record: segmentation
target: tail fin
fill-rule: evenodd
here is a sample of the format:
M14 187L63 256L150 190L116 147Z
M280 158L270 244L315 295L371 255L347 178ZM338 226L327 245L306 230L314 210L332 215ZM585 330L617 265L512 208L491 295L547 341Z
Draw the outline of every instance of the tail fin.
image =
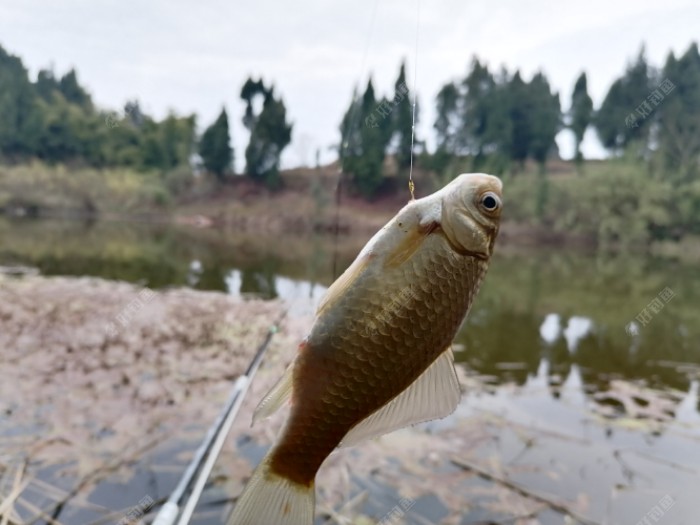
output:
M276 474L270 470L268 457L265 457L252 476L240 497L229 520L227 525L312 525L314 516L314 485L308 486L298 484Z

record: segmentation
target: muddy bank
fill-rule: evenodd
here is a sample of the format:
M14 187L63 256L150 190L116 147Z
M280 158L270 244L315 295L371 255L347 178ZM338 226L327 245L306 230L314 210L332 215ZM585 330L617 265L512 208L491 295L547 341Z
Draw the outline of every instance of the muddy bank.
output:
M20 471L26 486L14 506L17 519L36 515L35 504L51 514L52 503L73 492L70 501L89 502L93 491L104 481L127 483L143 458L165 446L197 441L203 437L202 429L210 425L229 394L232 381L244 370L273 323L284 309L278 301L240 300L221 294L179 289L157 292L135 286L96 279L45 278L32 276L19 279L0 277L0 471L13 477ZM129 497L116 496L101 506L99 514L130 506ZM51 496L44 482L58 491ZM172 458L171 466L187 458ZM145 495L157 500L162 494ZM58 522L74 523L70 517ZM10 492L2 491L0 501ZM286 339L281 333L276 342Z
M236 420L192 525L222 524L238 493L280 428L285 410L251 428L252 409L286 367L310 326L312 308L276 301L245 300L218 293L173 289L156 292L139 286L94 279L29 277L0 279L0 514L7 513L11 523L83 524L117 523L134 514L146 524L176 484L192 454L228 396L232 381L242 372L276 318L288 310ZM499 523L535 524L582 523L631 524L662 511L673 522L695 516L695 492L700 483L700 417L697 413L697 380L689 392L656 391L617 377L606 390L589 396L581 379L586 370L573 365L567 377L551 376L546 361L521 385L474 373L461 364L457 368L464 395L457 413L443 420L405 429L332 454L317 477L317 523L399 525ZM624 412L600 409L608 399L626 407Z

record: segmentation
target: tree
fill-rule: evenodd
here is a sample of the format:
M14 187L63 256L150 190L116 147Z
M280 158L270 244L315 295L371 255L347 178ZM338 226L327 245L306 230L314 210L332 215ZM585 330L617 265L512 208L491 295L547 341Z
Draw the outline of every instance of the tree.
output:
M242 88L240 96L246 103L246 108L243 120L243 124L248 130L252 130L254 124L255 118L253 111L253 100L257 95L261 95L265 96L268 92L261 79L257 81L253 81L252 78L248 78Z
M0 46L0 155L10 158L25 158L34 154L38 144L42 125L41 120L41 115L38 109L34 87L29 81L27 71L19 58L9 54Z
M338 151L339 157L343 170L350 171L350 165L352 157L361 153L361 137L360 135L362 123L361 114L361 101L358 97L357 91L357 87L354 88L349 108L344 115L339 128L341 136Z
M275 187L279 185L279 164L282 151L291 141L292 124L287 122L286 108L281 98L276 99L274 95L274 87L266 88L262 80L256 82L249 78L242 88L241 97L246 103L246 109L243 121L246 128L250 130L250 140L245 152L246 164L246 173L253 179L264 182L270 187ZM263 99L262 109L259 114L255 115L253 105L253 100L261 95Z
M591 122L593 111L593 105L592 100L587 91L587 80L586 73L582 72L576 81L572 96L571 106L569 114L570 120L569 126L573 133L575 138L575 154L574 159L577 166L583 162L583 157L580 148L582 142L586 131Z
M651 90L651 71L648 65L642 47L635 63L629 66L623 76L613 82L601 106L594 116L594 125L604 147L617 154L633 141L641 142L643 146L647 146L652 119L650 118L654 108L650 106L646 100Z
M92 102L90 97L86 91L79 85L76 72L72 69L62 77L59 82L59 89L60 91L68 102L76 104L85 108L92 108Z
M437 116L433 127L436 131L437 145L437 150L447 152L451 154L455 154L455 140L456 130L459 120L457 112L460 94L457 87L453 82L449 82L442 87L438 93L436 99L436 110Z
M513 147L514 125L511 113L511 108L514 102L511 87L511 77L506 69L502 68L498 75L492 76L493 86L483 100L483 129L480 133L480 149L474 167L480 166L488 158L490 162L490 168L498 174L502 173L509 166L511 159L511 151Z
M223 181L226 175L231 169L234 154L231 146L227 113L224 107L215 122L204 131L200 141L199 152L204 164L205 168L216 176L219 181Z
M490 125L489 120L493 118L499 109L494 103L496 83L494 78L487 66L481 64L478 59L474 58L468 75L462 83L463 93L460 108L462 124L458 129L456 140L457 151L461 154L474 155L478 163L488 148L488 143L496 137L487 137L487 131Z
M542 73L537 73L528 85L528 93L531 122L529 128L530 135L529 154L540 166L540 170L544 173L546 160L551 152L556 149L555 139L561 125L561 108L558 94L552 92L547 79Z
M171 112L161 123L149 118L144 120L140 128L136 128L128 116L122 121L140 131L142 159L141 167L147 169L157 169L166 172L178 166L187 165L194 149L195 139L195 116L179 117ZM211 163L207 168L211 172L222 176L230 167L232 161L218 160L217 155L226 155L225 149L228 145L228 126L226 121L221 151L214 149L212 155L207 152ZM225 162L221 172L216 172L219 167L218 162ZM220 145L214 140L215 149ZM216 128L217 133L220 128ZM207 160L204 160L206 166Z
M142 126L144 121L144 116L139 103L137 100L125 102L124 109L124 113L126 117L127 122L134 126L138 128Z
M501 173L512 160L523 166L527 158L534 158L543 168L547 157L556 146L555 138L561 124L561 113L558 94L553 94L545 75L537 73L529 83L523 80L518 70L511 76L505 68L496 75L492 74L487 67L475 58L465 79L459 84L449 83L440 90L437 99L437 118L434 126L437 132L437 149L433 165L443 169L450 163L453 156L471 156L473 169L478 170L488 163L488 169Z
M456 129L459 123L458 106L460 94L457 87L453 82L449 82L442 87L438 93L436 99L436 110L437 116L433 126L436 132L436 140L437 138L436 150L433 156L433 168L439 173L443 173L449 166L455 154L455 143Z
M412 153L412 147L417 142L416 138L412 136L413 118L413 99L406 83L405 67L405 63L401 63L399 74L394 86L394 92L393 107L391 110L391 114L393 129L393 140L396 144L396 155L399 167L407 168L410 164ZM418 121L418 113L416 107L416 125Z
M188 165L190 157L194 151L196 119L194 115L187 117L178 117L171 112L159 125L159 133L164 155L164 162L160 167L166 171L181 165ZM226 167L230 169L233 159L233 151L229 144L230 140L225 142L228 148L222 148L222 157L230 152L230 156L226 160ZM225 131L228 135L228 123L225 117Z
M43 69L39 71L35 85L37 94L44 100L48 102L52 101L56 93L60 92L59 84L54 75L52 70Z
M507 91L509 99L509 117L512 125L510 145L510 158L523 166L531 150L532 130L532 120L534 116L531 109L531 104L530 93L527 85L522 79L519 72L517 71L508 85Z
M112 166L128 166L141 171L160 170L167 176L176 166L188 166L195 142L195 116L179 117L171 113L160 122L142 113L137 102L130 102L125 106L123 119L116 112L100 111L95 108L87 92L79 83L76 71L71 70L58 79L52 69L41 69L34 84L30 80L20 59L9 54L0 47L0 158L11 160L24 160L34 157L48 163L60 162L99 167Z
M661 80L650 95L651 102L658 104L659 135L658 140L665 164L671 170L678 171L683 178L689 180L697 175L700 163L700 55L697 44L693 43L686 52L677 60L672 52L666 61Z
M513 127L510 118L510 95L507 89L509 80L507 72L503 71L498 79L475 57L466 76L460 83L450 83L444 86L438 94L437 103L438 118L435 123L438 139L435 163L437 167L449 165L453 156L470 156L472 160L472 169L480 169L487 158L502 159L510 154Z
M343 119L341 126L341 161L343 169L351 174L354 187L367 198L371 198L375 196L383 181L383 165L385 154L391 138L393 126L390 118L392 106L388 100L384 99L377 101L371 78L363 95L359 100L354 96L350 106Z
M85 136L84 129L88 122L80 108L70 104L62 96L57 98L51 103L41 103L42 125L38 143L35 149L36 155L43 160L50 163L82 159L85 152L85 144L82 137L95 143L95 137Z

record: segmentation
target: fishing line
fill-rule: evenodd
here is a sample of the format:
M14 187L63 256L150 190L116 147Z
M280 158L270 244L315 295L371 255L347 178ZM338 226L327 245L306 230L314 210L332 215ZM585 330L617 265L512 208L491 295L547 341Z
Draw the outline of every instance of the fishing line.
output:
M339 152L339 161L338 178L336 186L336 207L334 235L333 266L333 281L337 278L338 239L339 233L339 214L341 199L341 193L343 173L342 159L347 150L351 138L348 134L354 134L356 124L359 117L359 109L361 97L357 97L357 87L353 92L350 113L342 134ZM376 16L379 0L375 0L370 18L370 22L366 36L364 49L359 70L356 78L361 79L366 69L366 63L367 57L374 31Z
M412 111L411 144L409 179L408 186L411 196L411 200L415 200L414 189L415 191L415 185L412 177L414 161L414 143L415 137L416 115L417 99L418 95L417 84L418 56L419 40L420 18L420 0L417 0L416 4L417 8L416 21L415 50L414 59L414 76L413 83L414 97Z

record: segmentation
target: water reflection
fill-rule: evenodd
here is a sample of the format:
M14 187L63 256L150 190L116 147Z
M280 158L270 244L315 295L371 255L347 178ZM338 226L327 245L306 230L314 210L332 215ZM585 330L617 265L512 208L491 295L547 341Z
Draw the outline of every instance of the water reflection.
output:
M585 392L605 391L614 379L643 380L652 387L672 388L685 392L700 375L700 325L695 321L696 307L700 302L700 266L636 256L605 257L553 251L539 253L497 254L473 311L456 340L457 358L496 384L512 382L521 386L539 376L544 361L555 395L562 396L574 376ZM218 290L237 295L317 302L333 279L332 270L333 243L329 237L287 237L272 239L223 231L177 229L169 226L96 222L89 224L55 221L0 221L0 264L23 264L37 267L45 275L90 275L135 282L154 288L188 286L203 290ZM631 319L665 287L673 288L677 296L645 326L630 334L626 329ZM339 272L350 263L366 239L348 239L340 243Z
M557 314L551 313L546 315L545 319L540 327L540 336L547 344L552 345L558 340L561 335L561 317Z
M232 295L243 296L247 295L269 299L280 298L289 301L305 300L312 304L317 304L326 292L327 286L307 281L301 281L268 273L249 271L231 270L225 278L226 291Z
M570 408L576 407L596 411L595 404L599 402L599 397L590 394L616 388L614 383L605 383L605 388L601 387L602 383L598 383L598 390L594 389L592 384L586 384L580 366L573 363L564 374L553 371L561 368L552 365L549 357L541 357L534 373L528 374L518 391L518 397L531 397L541 403L546 399L557 400L561 401ZM674 392L672 398L676 403L671 417L662 421L667 423L672 419L680 423L695 424L700 422L699 380L690 380L687 391ZM640 390L641 395L653 395L650 390ZM610 410L604 409L599 412L606 415ZM669 401L669 396L663 395L665 401ZM548 416L553 415L548 411L543 411Z
M676 420L681 423L694 424L700 423L700 414L699 409L700 405L699 394L699 389L700 381L696 380L691 381L691 382L689 391L678 405L675 416Z
M557 432L550 435L533 433L539 446L527 447L527 458L535 465L557 468L556 477L535 478L532 470L512 473L513 478L574 501L582 491L590 495L595 513L605 517L606 490L628 480L615 474L619 450L634 449L675 464L697 463L697 435L700 422L700 327L696 320L700 294L700 267L635 256L608 257L560 252L512 253L498 252L471 315L455 340L456 359L485 382L486 391L468 392L454 417L431 424L436 430L485 412L509 422ZM225 232L115 223L19 222L9 223L0 219L0 265L21 264L37 267L46 275L90 275L133 282L155 288L187 286L202 290L217 290L240 296L279 298L311 311L332 281L333 240L320 237L271 239ZM646 325L631 332L626 329L639 311L666 286L676 291L676 298ZM505 426L484 447L497 443L498 450L484 449L480 457L521 457L523 442ZM643 464L644 472L666 491L698 482L658 463L654 468ZM339 256L339 272L349 264L366 239L344 239ZM629 417L627 402L639 414L634 432L612 424ZM640 504L627 502L625 523L638 521ZM385 508L394 495L384 497L379 508ZM415 512L424 513L427 507L419 502ZM576 440L562 440L555 436L576 436ZM605 417L605 425L592 425ZM655 410L657 404L671 411ZM578 479L585 469L586 479Z

